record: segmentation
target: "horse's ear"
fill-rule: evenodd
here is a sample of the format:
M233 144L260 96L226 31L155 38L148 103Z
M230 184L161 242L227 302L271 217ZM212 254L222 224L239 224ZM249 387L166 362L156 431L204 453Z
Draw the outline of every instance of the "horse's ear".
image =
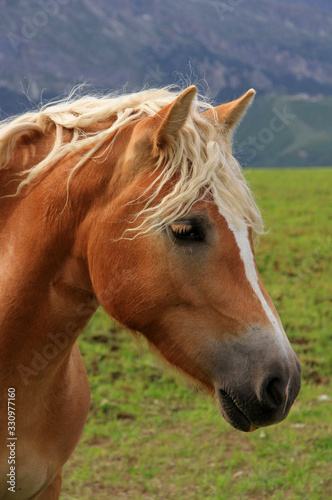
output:
M205 117L212 118L215 116L214 113L215 111L219 123L223 123L225 125L226 131L230 131L239 123L246 111L248 107L251 103L256 93L254 89L250 89L244 94L239 98L235 100L228 103L222 104L218 106L213 110L208 110L203 113Z
M179 95L176 99L153 116L142 121L141 124L147 133L148 133L149 141L153 140L153 150L155 154L167 144L168 142L184 124L190 112L192 103L198 89L194 86L190 86Z

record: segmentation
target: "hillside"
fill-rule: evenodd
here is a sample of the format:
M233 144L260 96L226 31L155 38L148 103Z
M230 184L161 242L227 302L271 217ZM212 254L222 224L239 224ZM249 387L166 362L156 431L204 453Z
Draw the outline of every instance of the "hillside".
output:
M195 83L217 103L232 99L251 87L255 88L259 96L239 131L238 144L242 144L252 131L268 128L276 97L285 94L302 97L292 97L290 107L296 109L297 118L271 139L271 132L260 132L268 142L255 152L247 148L243 161L251 166L270 165L328 165L332 163L332 148L328 134L332 117L330 97L332 93L332 3L328 0L304 0L300 1L272 0L223 1L219 0L123 0L119 2L112 0L0 0L0 118L21 112L38 104L42 95L44 100L67 93L78 83L87 82L97 89L108 90L113 89L138 90L145 86L160 86L172 83L186 82ZM282 107L286 101L280 101Z
M257 97L238 129L235 139L235 148L238 158L243 166L252 167L291 167L332 166L332 147L331 143L332 131L332 98L310 98L306 96L276 96Z
M189 0L183 3L176 0L124 0L120 2L105 0L51 0L0 0L1 15L0 24L0 86L19 92L28 87L31 98L37 98L43 89L55 94L62 93L76 83L86 80L99 87L116 88L128 83L128 89L141 88L145 83L166 84L177 78L176 72L188 74L190 64L199 79L205 77L213 94L234 94L252 86L261 92L295 93L300 92L330 94L332 90L332 64L330 55L332 43L332 6L327 0L316 1L257 0L222 2L218 0Z

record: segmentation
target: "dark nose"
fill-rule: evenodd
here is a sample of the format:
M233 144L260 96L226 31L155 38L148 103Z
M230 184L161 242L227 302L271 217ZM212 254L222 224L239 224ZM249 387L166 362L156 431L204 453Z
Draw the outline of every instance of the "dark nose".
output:
M262 384L260 394L260 401L263 406L268 410L277 411L285 408L288 396L288 390L289 378L288 374L279 375L279 374L274 376L270 375L266 378Z
M250 338L249 348L248 343L243 346L231 344L223 360L222 372L227 374L217 387L217 391L221 412L225 419L234 427L243 431L247 432L256 428L275 424L285 419L300 390L301 384L301 366L294 352L291 348L275 342L268 336L260 335L255 338L255 330Z

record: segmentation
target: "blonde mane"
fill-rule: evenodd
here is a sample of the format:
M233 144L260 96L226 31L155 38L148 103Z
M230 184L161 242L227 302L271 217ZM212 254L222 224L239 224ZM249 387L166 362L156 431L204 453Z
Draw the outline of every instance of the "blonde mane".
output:
M217 120L209 120L201 112L213 107L200 96L193 104L191 113L171 144L161 151L155 168L162 168L162 172L154 182L154 193L149 196L144 209L137 216L144 215L144 223L134 231L146 232L154 228L161 228L172 221L185 215L195 202L209 194L222 213L226 213L235 224L246 222L256 235L263 231L262 219L240 166L232 154L230 142ZM0 169L8 165L18 140L31 131L45 132L51 123L55 128L55 137L53 147L49 154L31 168L22 172L23 178L18 187L17 194L41 174L65 157L68 153L88 147L88 152L84 154L70 172L68 181L73 173L91 158L95 157L100 149L111 136L127 125L153 115L174 100L181 93L167 86L161 89L153 89L120 96L88 96L76 98L71 95L68 99L44 106L38 111L27 113L13 119L6 120L0 124ZM106 121L111 116L114 120L112 124L95 132L86 132L89 126ZM172 177L177 179L171 192L160 200L158 196L165 185ZM70 142L64 142L64 130L72 130L72 138Z

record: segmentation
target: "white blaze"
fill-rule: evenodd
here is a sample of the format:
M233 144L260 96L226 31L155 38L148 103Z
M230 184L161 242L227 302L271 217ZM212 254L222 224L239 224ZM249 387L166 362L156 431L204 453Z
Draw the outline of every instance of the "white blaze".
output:
M247 226L244 222L240 227L236 227L225 214L222 214L234 236L240 252L240 257L244 264L246 276L253 290L260 301L267 316L281 342L282 347L286 350L285 341L287 338L279 324L276 318L266 300L262 292L258 282L258 276L256 270L254 258L249 239Z

